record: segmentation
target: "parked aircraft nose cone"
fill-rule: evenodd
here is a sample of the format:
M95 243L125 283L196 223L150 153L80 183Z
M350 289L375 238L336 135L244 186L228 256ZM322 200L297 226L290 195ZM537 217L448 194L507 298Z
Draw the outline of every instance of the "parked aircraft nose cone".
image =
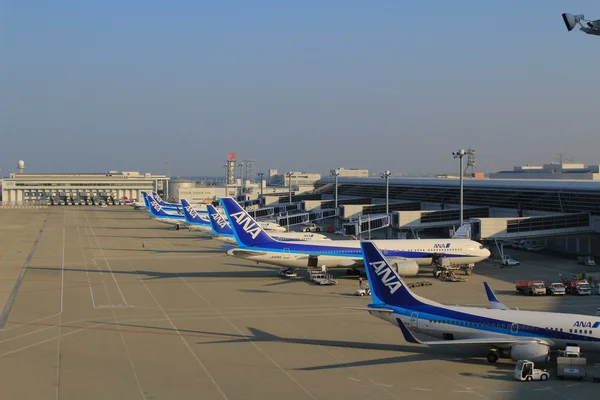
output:
M234 249L231 249L227 251L227 255L232 256L234 256Z

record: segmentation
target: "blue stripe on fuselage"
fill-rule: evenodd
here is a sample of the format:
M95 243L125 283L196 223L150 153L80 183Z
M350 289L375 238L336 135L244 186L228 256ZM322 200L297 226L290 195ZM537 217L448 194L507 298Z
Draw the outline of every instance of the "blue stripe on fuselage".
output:
M362 252L360 247L344 247L321 245L315 245L300 243L267 243L260 246L240 246L240 248L250 249L260 251L281 252L298 253L304 253L318 255L357 258L362 258ZM392 250L385 250L385 257L396 257L410 259L414 259L431 258L433 253L423 252ZM471 256L462 254L452 254L444 253L443 257L462 258Z

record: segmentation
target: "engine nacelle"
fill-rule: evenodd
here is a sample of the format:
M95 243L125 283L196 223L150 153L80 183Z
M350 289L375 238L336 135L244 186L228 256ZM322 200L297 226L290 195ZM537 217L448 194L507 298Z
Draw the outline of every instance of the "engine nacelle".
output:
M419 271L419 266L415 261L403 259L393 258L386 258L391 267L401 276L416 276Z
M545 363L549 362L550 358L550 347L546 345L540 344L523 344L513 346L511 350L511 357L513 361L525 360L529 360L538 363Z

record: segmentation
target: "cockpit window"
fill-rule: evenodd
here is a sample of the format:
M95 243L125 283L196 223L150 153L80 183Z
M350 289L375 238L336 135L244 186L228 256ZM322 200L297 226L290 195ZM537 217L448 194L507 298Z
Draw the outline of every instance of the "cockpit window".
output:
M481 245L480 244L479 249L484 249L484 247L485 246Z

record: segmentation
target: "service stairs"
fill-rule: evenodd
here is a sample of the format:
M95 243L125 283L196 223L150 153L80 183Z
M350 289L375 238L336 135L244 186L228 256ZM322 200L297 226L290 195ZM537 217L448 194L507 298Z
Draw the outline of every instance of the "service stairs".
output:
M317 270L309 269L309 280L315 284L324 285L337 285L338 281L334 279L333 275L330 274L321 270Z

